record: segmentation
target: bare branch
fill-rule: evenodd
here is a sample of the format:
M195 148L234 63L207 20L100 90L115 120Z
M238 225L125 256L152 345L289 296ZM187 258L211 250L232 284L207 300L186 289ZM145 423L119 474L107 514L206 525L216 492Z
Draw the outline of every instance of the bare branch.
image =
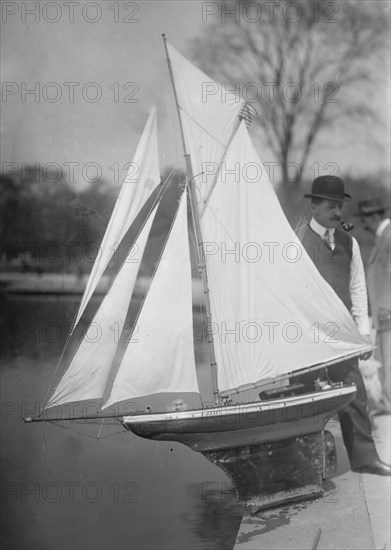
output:
M288 0L280 0L274 18L268 17L254 23L242 17L239 22L227 19L224 23L208 24L201 38L194 43L194 56L208 74L233 85L236 81L244 85L254 82L262 94L256 105L260 115L255 123L273 152L282 164L284 174L287 165L294 156L305 164L318 135L324 130L347 121L374 120L374 111L368 103L364 91L373 89L375 78L379 78L379 66L388 44L388 9L383 2L362 2L358 0L297 0L293 3ZM286 15L289 4L294 4L301 16L293 23ZM237 0L241 7L256 3L245 0ZM296 98L292 94L296 87L298 92ZM266 3L259 2L260 7Z

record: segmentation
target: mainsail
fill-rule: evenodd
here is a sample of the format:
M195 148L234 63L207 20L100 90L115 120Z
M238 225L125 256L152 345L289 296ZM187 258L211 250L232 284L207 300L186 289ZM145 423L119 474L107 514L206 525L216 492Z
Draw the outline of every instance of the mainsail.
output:
M208 330L212 331L217 361L219 390L228 390L336 359L349 353L366 349L367 345L362 339L350 314L333 290L321 276L294 233L285 216L263 166L253 146L244 123L242 123L225 156L226 170L221 172L201 223L206 254L211 299L212 323Z

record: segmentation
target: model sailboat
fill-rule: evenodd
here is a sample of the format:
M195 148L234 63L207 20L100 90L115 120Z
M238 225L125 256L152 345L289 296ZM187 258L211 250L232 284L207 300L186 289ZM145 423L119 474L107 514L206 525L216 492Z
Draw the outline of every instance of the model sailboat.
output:
M101 407L95 418L116 416L126 428L143 437L160 440L179 441L203 453L226 470L234 451L242 460L255 446L322 432L329 417L355 396L355 386L340 386L298 395L285 389L279 397L242 401L240 396L297 372L321 368L361 354L368 349L346 308L318 272L289 225L249 136L243 116L244 101L232 95L222 96L220 87L165 42L180 123L187 173L187 179L158 265L135 322L129 327L130 316L129 307L143 253L162 192L159 174L155 111L150 115L133 162L139 168L137 183L125 181L103 240L99 260L94 265L71 333L72 337L60 361L64 374L46 403L44 420L60 419L51 413L70 403L94 401ZM206 404L199 388L194 350L191 267L188 224L197 242L198 265L204 291L206 323L211 365L210 378L215 402ZM102 299L93 301L94 290L115 251L121 250L139 210L145 214L133 249L122 255L110 288ZM147 405L136 411L129 404L160 394L160 407ZM92 329L99 337L86 337ZM114 339L113 326L121 337Z

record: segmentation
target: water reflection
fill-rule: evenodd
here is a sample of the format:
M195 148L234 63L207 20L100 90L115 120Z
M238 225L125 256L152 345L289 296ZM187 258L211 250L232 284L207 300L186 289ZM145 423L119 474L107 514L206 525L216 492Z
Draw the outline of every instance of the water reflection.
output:
M69 550L84 548L105 549L169 549L195 548L220 549L233 547L242 512L232 498L222 502L216 497L203 498L203 488L206 482L229 488L229 480L222 471L211 464L202 456L179 444L145 441L113 424L105 424L99 440L95 439L101 424L87 425L23 424L22 417L37 414L44 399L78 304L78 297L22 297L1 295L1 326L3 347L1 371L2 419L1 449L3 480L3 528L4 548L19 550L23 548L46 550L65 548Z
M199 484L189 484L186 488L194 509L192 514L185 510L182 515L184 523L188 522L197 537L202 543L202 547L206 549L211 549L228 550L232 548L236 537L233 539L233 532L236 534L240 526L243 513L242 509L237 505L232 485L227 480L219 482L213 481L206 481L201 484L201 488Z

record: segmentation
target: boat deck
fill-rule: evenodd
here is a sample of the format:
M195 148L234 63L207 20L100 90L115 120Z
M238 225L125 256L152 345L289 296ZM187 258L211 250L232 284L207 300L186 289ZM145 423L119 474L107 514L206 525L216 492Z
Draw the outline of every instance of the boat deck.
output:
M238 533L234 550L263 549L340 549L351 550L390 549L390 477L354 473L350 469L338 422L333 420L327 424L327 429L333 433L336 442L338 457L337 470L331 479L325 481L325 494L318 500L295 503L270 509L253 516L244 514ZM391 416L379 416L374 419L374 437L380 457L383 461L390 462L390 432Z

